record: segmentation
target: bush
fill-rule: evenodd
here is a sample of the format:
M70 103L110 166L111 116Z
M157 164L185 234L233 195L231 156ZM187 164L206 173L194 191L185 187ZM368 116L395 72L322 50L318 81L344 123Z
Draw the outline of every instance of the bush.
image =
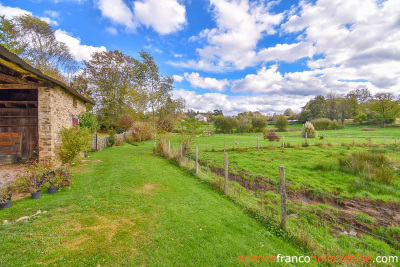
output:
M238 132L243 133L251 132L250 131L253 126L252 121L253 120L247 117L242 117L239 119L238 128Z
M266 119L262 118L253 118L252 121L252 126L254 131L256 132L260 132L266 127L267 123Z
M317 119L312 122L316 130L325 130L329 129L332 122L330 119L326 118L320 118L322 119Z
M234 129L238 127L238 123L237 119L231 117L217 116L214 121L214 125L216 129L216 131L223 133L232 133Z
M278 130L280 132L285 132L289 125L289 122L285 115L279 115L275 121L274 125Z
M360 130L363 131L378 131L378 129L372 128L364 127Z
M116 125L116 129L120 130L121 129L125 130L123 131L128 131L132 126L134 122L134 118L127 114L126 114L122 116L121 116Z
M279 142L280 138L275 132L271 132L264 135L264 140L267 139L270 141L275 141Z
M73 127L69 128L63 128L61 131L61 137L62 141L58 149L57 153L59 157L63 164L72 163L79 155L82 152L88 151L91 143L92 138L91 133L89 128L81 128L77 130Z
M87 113L82 113L79 117L79 124L80 128L85 128L89 129L90 133L96 133L99 129L100 131L100 127L99 125L96 117L91 113Z
M329 125L329 129L331 130L344 129L344 126L339 124L337 120L333 120L335 121L331 121L331 123Z
M112 129L109 131L108 146L112 146L111 147L115 145L117 140L116 139L116 131L113 129Z
M143 141L150 140L153 138L153 132L152 128L150 124L146 122L135 122L131 128L130 129L131 133L132 131L132 137L133 141L139 142Z
M302 133L303 137L305 137L307 132L307 138L316 138L318 137L318 133L316 132L312 123L308 121L305 121L307 122L303 125L303 129Z
M354 152L350 154L345 155L338 158L341 171L348 172L353 174L362 176L365 180L375 181L387 184L390 184L396 177L394 173L394 167L388 157L383 154L376 153L372 153L368 151L362 151L360 152Z

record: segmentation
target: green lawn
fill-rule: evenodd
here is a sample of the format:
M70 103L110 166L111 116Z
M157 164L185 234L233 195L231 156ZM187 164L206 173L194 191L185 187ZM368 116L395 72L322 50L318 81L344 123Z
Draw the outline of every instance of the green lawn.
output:
M231 266L238 265L238 257L248 255L308 255L286 239L279 238L226 197L213 190L211 186L198 180L165 159L150 154L151 150L151 141L137 146L125 145L90 154L90 162L85 162L71 170L74 175L71 189L65 188L55 195L44 194L38 201L27 198L15 201L10 209L0 210L0 220L14 221L23 216L35 214L38 209L48 213L31 218L28 222L0 225L0 266L33 266L45 264L68 266L187 266L192 264L199 266Z

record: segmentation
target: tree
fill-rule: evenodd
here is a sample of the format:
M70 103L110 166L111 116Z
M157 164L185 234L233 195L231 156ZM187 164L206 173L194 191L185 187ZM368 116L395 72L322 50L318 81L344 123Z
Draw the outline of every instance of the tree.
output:
M274 125L280 132L285 132L289 124L289 122L286 116L282 115L281 115L276 118Z
M284 114L287 118L291 118L295 116L297 114L293 112L292 109L288 108L287 108L284 113L283 116Z
M76 63L73 57L65 43L56 40L54 29L46 22L31 15L26 14L12 18L12 20L8 20L3 17L0 20L0 43L10 50L12 52L17 54L22 58L30 63L34 67L40 69L43 73L58 79L63 79L61 72L67 73L70 72L74 72L77 68Z
M267 123L265 118L263 117L257 117L252 119L252 124L254 131L259 132L260 132L266 127Z
M156 145L157 123L156 112L171 98L173 87L173 81L172 77L164 76L160 75L158 66L157 66L152 55L142 50L143 51L139 52L141 59L136 61L136 65L138 66L138 72L136 78L140 94L143 98L146 104L145 107L151 110L151 117L154 135L154 140L153 153L156 153Z
M135 59L116 50L106 52L97 52L92 54L92 59L84 62L85 67L84 74L76 80L82 85L81 90L96 101L96 108L100 123L107 128L115 128L116 120L123 114L128 114L132 113L134 108L141 110L141 98L138 93L135 78L137 72Z
M252 124L252 119L247 116L240 116L238 120L238 132L245 133L250 131L253 125Z
M161 132L172 132L175 128L177 124L178 120L180 114L182 114L185 107L185 100L181 98L174 100L170 97L169 96L165 104L157 111L158 119L158 127Z
M373 99L370 104L370 109L373 111L377 112L379 115L379 119L382 124L383 127L385 127L386 123L390 123L389 122L394 120L399 113L400 112L400 108L399 101L395 100L395 98L393 94L388 92L382 92L384 93L379 93L375 94Z
M217 116L214 121L214 125L215 127L218 132L227 133L232 133L234 129L238 127L238 120L232 117Z

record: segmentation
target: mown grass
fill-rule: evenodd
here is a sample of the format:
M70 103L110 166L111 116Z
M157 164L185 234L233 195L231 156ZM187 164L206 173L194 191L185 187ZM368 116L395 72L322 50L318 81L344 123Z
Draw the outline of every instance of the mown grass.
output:
M151 142L137 146L125 145L90 154L90 162L86 162L72 168L73 178L71 189L65 188L55 195L44 194L38 201L27 198L15 201L12 208L0 211L0 220L12 222L23 216L35 214L38 209L48 213L30 218L28 222L22 222L0 225L0 266L33 266L45 264L63 266L187 266L191 264L201 266L236 266L240 255L297 255L308 254L294 245L290 240L278 237L271 231L248 215L241 207L212 189L210 185L201 182L164 159L151 154Z

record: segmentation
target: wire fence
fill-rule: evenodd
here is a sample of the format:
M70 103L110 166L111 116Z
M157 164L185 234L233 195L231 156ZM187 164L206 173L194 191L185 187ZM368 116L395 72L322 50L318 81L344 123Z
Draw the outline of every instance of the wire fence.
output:
M386 231L394 227L399 227L398 220L391 220L391 218L397 218L400 214L399 210L354 199L346 198L326 192L322 190L318 190L318 194L322 194L332 202L322 202L329 205L329 216L320 210L317 211L320 202L312 198L310 192L315 192L316 189L302 185L284 177L283 184L288 197L289 207L284 209L285 223L287 214L286 210L292 211L297 210L296 214L308 220L307 214L312 214L321 220L312 223L327 229L325 233L338 242L344 237L354 244L350 247L364 253L371 250L376 252L399 257L400 242L388 236L384 236L375 231L377 225ZM262 211L272 207L265 206L265 192L271 191L282 199L282 191L280 188L282 181L281 177L268 177L258 174L254 174L244 171L237 173L230 172L229 164L227 161L228 152L225 152L225 167L209 164L206 160L202 160L199 156L199 150L197 145L195 151L190 151L182 145L180 145L180 153L177 153L181 159L185 159L195 164L196 173L208 171L225 178L225 188L224 192L228 193L228 185L232 194L240 196L244 194L243 190L250 192L259 199L260 210ZM291 222L289 228L299 228L321 244L325 244L323 249L328 250L328 245L325 237L309 230L305 229L304 225L292 225ZM371 209L373 212L379 214L368 223L359 223L358 221L360 214L366 214L363 207ZM364 236L370 236L375 240L379 240L385 243L391 249L385 249L365 240ZM360 206L358 209L348 210L343 203L355 203ZM302 190L296 191L291 190L292 186L296 186ZM330 244L329 250L334 251L338 249ZM168 154L172 149L170 143L167 144ZM260 148L259 143L259 139L256 146ZM283 219L283 214L281 214L281 223ZM384 221L385 216L390 219ZM343 228L349 230L344 232ZM236 183L238 187L231 183ZM219 188L223 189L222 184ZM382 214L383 218L378 217ZM396 143L398 139L394 139Z

